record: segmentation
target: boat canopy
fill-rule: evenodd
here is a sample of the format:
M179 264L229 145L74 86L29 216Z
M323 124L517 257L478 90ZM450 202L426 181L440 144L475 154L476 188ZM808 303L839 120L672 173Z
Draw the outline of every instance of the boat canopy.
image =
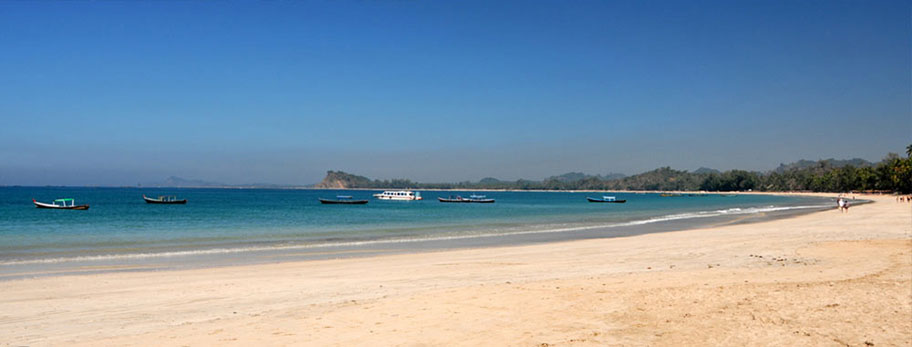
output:
M70 198L66 198L62 199L58 199L54 200L56 202L67 202L74 201L74 199Z
M336 198L341 199L352 199L352 196L344 195L337 195Z

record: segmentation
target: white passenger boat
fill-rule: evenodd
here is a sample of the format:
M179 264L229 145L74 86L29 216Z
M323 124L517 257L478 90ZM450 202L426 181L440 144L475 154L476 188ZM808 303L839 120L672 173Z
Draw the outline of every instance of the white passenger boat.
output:
M423 200L419 192L415 192L408 190L403 190L399 191L385 191L381 193L373 194L375 198L383 200Z

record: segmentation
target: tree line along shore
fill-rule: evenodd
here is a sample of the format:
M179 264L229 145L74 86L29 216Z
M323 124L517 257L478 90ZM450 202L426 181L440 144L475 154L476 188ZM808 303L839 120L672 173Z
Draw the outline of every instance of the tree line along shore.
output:
M476 182L436 183L419 183L407 179L373 180L366 177L339 171L328 171L326 177L314 187L329 189L368 188L388 189L392 188L431 189L468 189L537 190L641 190L664 191L758 191L871 192L912 194L912 143L906 149L906 157L891 152L880 162L872 163L859 159L843 161L838 160L800 161L765 172L738 170L721 171L711 170L699 170L692 172L664 167L635 175L623 177L612 175L605 177L573 173L551 177L541 181L526 180L504 181L492 178L486 178Z

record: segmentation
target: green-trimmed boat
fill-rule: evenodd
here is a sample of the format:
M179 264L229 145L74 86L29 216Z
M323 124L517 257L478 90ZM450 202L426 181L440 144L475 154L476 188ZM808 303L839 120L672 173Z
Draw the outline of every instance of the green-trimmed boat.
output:
M47 203L37 202L34 198L33 201L37 208L55 209L76 210L86 210L89 208L89 204L81 205L75 205L74 199L70 198L55 199L54 202L50 204Z
M150 198L143 195L143 199L144 199L146 203L153 204L187 204L187 199L178 200L176 196L160 196L157 198Z

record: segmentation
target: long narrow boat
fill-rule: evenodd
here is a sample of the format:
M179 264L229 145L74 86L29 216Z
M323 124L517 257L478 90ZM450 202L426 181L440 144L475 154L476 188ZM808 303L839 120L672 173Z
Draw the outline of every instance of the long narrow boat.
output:
M37 208L57 209L74 210L86 210L89 208L89 204L81 205L75 205L74 199L68 198L63 199L58 199L54 200L54 203L49 204L47 203L37 202L34 198L33 201ZM59 202L61 203L60 205L56 204Z
M327 199L319 198L319 201L323 204L345 204L356 205L367 204L369 200L355 200L350 196L346 196L340 195L333 199Z
M594 203L626 203L626 200L619 200L617 199L613 196L604 196L601 198L595 198L587 197L587 201Z
M449 203L493 203L496 201L493 199L489 199L485 197L487 196L481 195L471 195L468 199L460 196L451 196L447 198L438 197L438 202Z
M179 200L174 196L160 196L157 198L150 198L143 195L143 199L144 199L146 203L153 204L187 204L187 199Z

